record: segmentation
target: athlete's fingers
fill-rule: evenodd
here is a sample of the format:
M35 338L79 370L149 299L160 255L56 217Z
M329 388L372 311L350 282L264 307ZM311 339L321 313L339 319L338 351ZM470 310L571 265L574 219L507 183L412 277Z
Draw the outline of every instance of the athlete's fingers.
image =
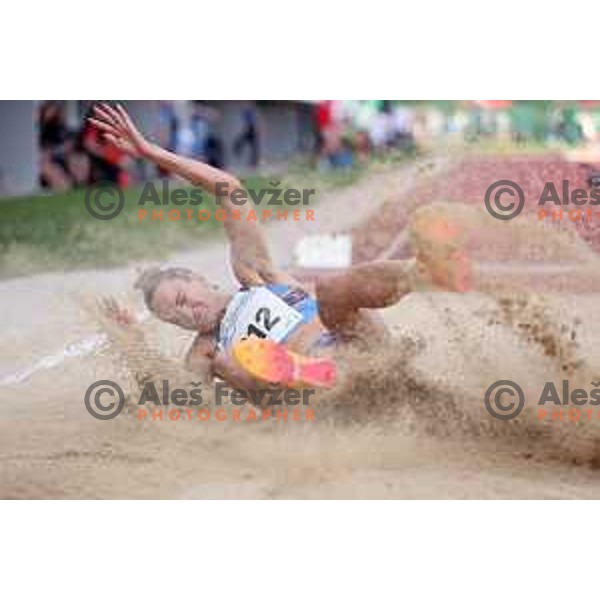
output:
M115 106L116 111L117 111L125 124L128 125L133 126L133 123L127 112L124 108L119 102Z
M103 135L104 139L110 143L111 144L119 148L123 147L122 146L122 142L120 138L120 134L117 135L112 133L104 133Z
M101 120L90 117L87 121L91 123L96 127L104 132L111 133L115 135L119 133L112 124Z
M114 298L109 296L103 296L97 300L97 304L101 313L107 318L120 325L129 325L135 323L135 318L129 310L120 306Z
M141 135L139 131L133 122L126 110L122 106L121 104L117 104L116 107L127 129L132 136L139 136Z
M123 318L124 309L120 307L115 299L111 297L105 297L106 307L107 312L109 316L117 322L121 322Z
M103 103L102 106L107 113L111 116L114 122L117 129L124 131L128 130L127 129L123 120L119 113L111 106L107 104Z
M131 120L131 119L125 110L120 104L116 104L115 108L119 115L128 133L133 136L138 133L136 128Z
M117 314L116 318L119 323L123 325L128 325L133 324L135 320L131 312L125 308L121 308Z
M119 124L120 122L120 117L113 107L110 104L102 102L100 106L103 112L108 115L115 124Z
M105 298L101 298L97 300L97 306L99 311L105 316L110 316L110 312L108 308L106 303Z
M120 137L118 137L114 134L110 133L103 133L103 136L106 141L117 148L122 149L122 143L120 139Z
M104 104L96 104L94 107L94 111L97 117L105 121L106 122L111 124L116 127L117 123L111 113L106 109Z
M101 296L99 300L99 302L104 309L107 310L114 310L115 302L110 296Z
M136 154L135 148L128 142L122 138L120 133L117 135L109 133L104 133L103 135L104 139L117 148L128 154L132 155Z
M110 298L106 296L102 296L100 302L101 300L101 304L106 311L109 311L111 308L110 302Z
M110 310L112 318L118 323L124 325L132 324L135 320L132 313L126 308L121 306L114 297L108 297L107 300Z
M114 115L114 113L110 112L105 108L98 108L96 112L97 120L103 122L112 127L117 135L120 136L126 135L128 133L124 127Z
M113 297L107 295L106 299L107 305L111 311L116 312L120 309L116 301Z

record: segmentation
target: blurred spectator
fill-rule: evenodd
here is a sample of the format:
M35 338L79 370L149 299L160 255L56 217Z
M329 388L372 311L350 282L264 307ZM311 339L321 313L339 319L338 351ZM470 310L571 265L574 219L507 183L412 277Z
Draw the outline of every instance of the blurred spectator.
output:
M321 157L325 157L325 141L328 129L333 125L332 108L332 100L319 101L315 109L316 137L316 152Z
M224 146L220 135L218 131L218 125L221 118L221 113L218 109L211 107L205 107L205 116L209 125L205 143L204 154L206 162L211 166L218 168L225 168L224 150Z
M39 122L40 144L42 149L58 153L60 149L64 144L69 133L66 124L63 107L61 103L57 101L47 101L40 106Z
M55 101L49 101L41 105L39 120L39 130L41 154L40 159L40 182L43 187L58 190L64 190L73 187L83 186L90 183L91 169L90 157L84 146L81 132L70 131L67 126L62 103Z
M191 120L191 127L193 134L193 144L192 151L195 158L202 160L206 160L206 151L207 141L211 130L209 111L201 105L195 102Z
M67 170L71 178L72 184L77 187L88 185L91 179L91 158L89 154L86 150L83 141L83 130L76 133L70 133L67 143L67 149L66 158Z
M66 157L69 132L67 128L62 103L55 101L49 101L41 104L39 116L39 141L41 152L40 161L41 165L40 180L41 186L53 189L68 189L73 184L69 176Z
M583 139L585 142L592 143L596 141L596 125L594 120L591 114L587 112L581 112L578 116L578 120Z
M177 143L177 136L178 122L172 102L168 101L161 101L159 105L159 144L170 151L176 151Z
M218 133L218 123L221 117L220 110L198 101L194 103L191 120L191 127L194 137L192 150L194 157L203 161L214 167L221 168L225 167L224 160L223 144Z
M353 145L345 130L347 128L346 113L343 109L343 104L332 101L320 101L314 113L318 131L317 138L320 167L346 168L353 165Z
M355 139L355 148L358 160L362 163L366 162L368 158L371 151L371 146L369 136L367 131L363 130L359 130L356 134Z
M216 168L224 168L225 165L224 160L223 144L219 136L214 133L210 133L207 138L206 142L205 153L207 164Z
M245 147L249 147L249 165L255 169L260 161L260 137L257 110L254 103L248 103L247 107L242 110L242 130L234 142L233 149L236 157L240 157Z
M382 103L376 110L371 119L369 131L371 142L375 152L381 153L389 146L393 138L393 122L389 107L389 103Z
M561 115L561 121L559 127L559 136L571 145L575 145L581 142L583 135L582 129L578 119L577 111L574 107L568 106L563 109Z

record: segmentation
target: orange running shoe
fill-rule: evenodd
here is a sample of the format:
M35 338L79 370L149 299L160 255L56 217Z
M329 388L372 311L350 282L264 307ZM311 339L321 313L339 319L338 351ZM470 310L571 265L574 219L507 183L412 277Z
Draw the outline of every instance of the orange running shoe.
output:
M290 351L285 345L277 343L271 340L253 337L238 341L233 347L233 355L238 365L251 375L256 378L267 383L272 383L289 387L308 387L331 388L335 385L337 373L336 363L332 358L324 357L319 358L303 356Z

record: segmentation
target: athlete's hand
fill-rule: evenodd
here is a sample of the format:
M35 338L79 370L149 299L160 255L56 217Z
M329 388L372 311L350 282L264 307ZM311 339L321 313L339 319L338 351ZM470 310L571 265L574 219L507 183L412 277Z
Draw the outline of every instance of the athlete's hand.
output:
M98 308L102 315L113 322L123 326L128 326L136 323L136 317L127 309L120 306L114 298L108 297L102 297L98 302Z
M123 107L118 104L114 107L104 103L99 103L94 106L94 116L88 119L94 126L101 130L106 140L130 156L136 158L143 157L147 155L151 145L144 137L137 128Z

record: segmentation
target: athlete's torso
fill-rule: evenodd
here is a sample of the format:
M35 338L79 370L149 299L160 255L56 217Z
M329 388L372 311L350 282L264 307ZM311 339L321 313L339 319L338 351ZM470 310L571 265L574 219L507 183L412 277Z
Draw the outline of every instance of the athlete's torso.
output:
M293 351L302 354L315 356L329 353L336 340L320 321L317 301L306 290L282 284L268 284L238 291L232 298L222 319L217 338L215 355L213 361L213 370L215 374L239 387L248 389L256 387L257 383L239 366L233 357L232 348L237 341L245 337L254 336L271 339L287 346Z
M217 343L217 349L222 352L228 352L236 342L243 338L253 336L270 339L279 343L284 343L297 351L306 351L312 347L326 344L330 336L320 321L317 301L306 290L284 284L269 284L239 291L234 295L227 308L220 326Z

